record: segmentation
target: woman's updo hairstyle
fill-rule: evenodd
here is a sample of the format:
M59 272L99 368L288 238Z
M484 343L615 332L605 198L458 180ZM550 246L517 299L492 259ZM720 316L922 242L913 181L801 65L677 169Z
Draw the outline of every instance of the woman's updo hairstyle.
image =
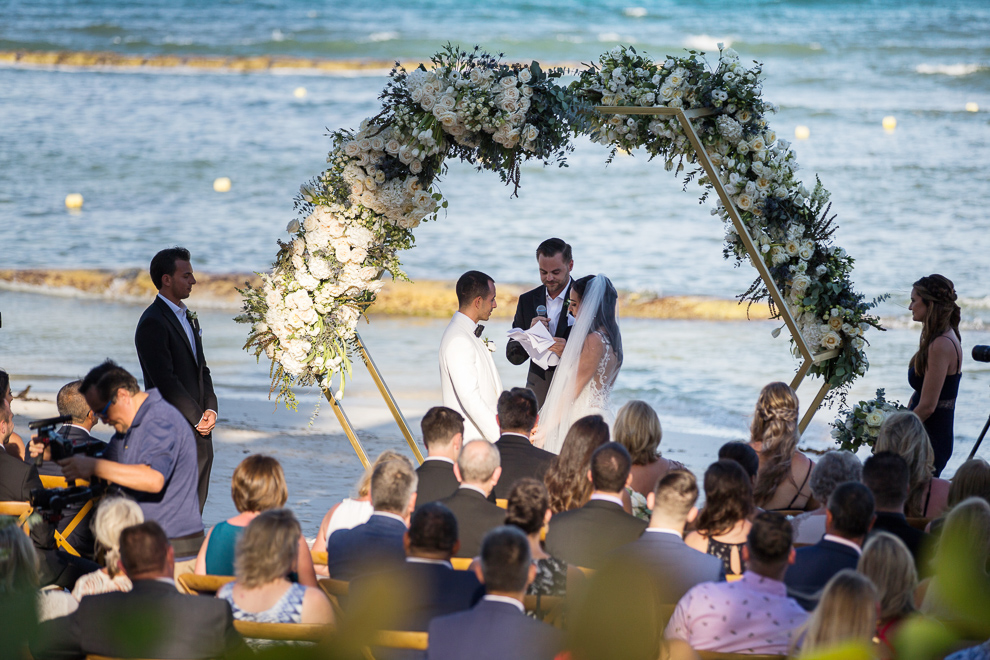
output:
M792 455L796 450L799 438L798 422L799 408L798 397L792 388L783 382L773 382L764 387L758 398L751 427L751 443L761 442L760 456L763 460L754 489L754 499L757 506L763 506L772 499L776 490L790 472Z
M922 278L913 284L914 290L925 304L926 309L918 351L911 360L911 364L919 376L923 376L927 369L929 347L933 341L951 328L958 339L962 340L959 330L962 310L956 302L957 295L951 280L939 274L933 274Z

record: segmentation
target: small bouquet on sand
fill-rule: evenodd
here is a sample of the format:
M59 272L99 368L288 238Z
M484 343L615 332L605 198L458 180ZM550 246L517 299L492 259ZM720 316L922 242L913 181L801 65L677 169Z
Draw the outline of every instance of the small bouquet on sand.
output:
M881 388L876 391L876 398L868 401L861 401L854 405L852 409L842 412L832 425L833 429L831 435L841 449L855 452L861 447L865 445L873 447L883 423L892 413L907 409L898 402L885 400L885 390Z

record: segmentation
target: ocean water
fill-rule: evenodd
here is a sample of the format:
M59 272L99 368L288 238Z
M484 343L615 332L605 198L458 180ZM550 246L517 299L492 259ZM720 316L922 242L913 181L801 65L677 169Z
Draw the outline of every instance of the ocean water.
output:
M7 1L0 5L0 49L423 60L448 41L505 53L506 59L555 63L585 63L620 42L660 58L692 48L713 52L720 41L765 64L765 97L782 107L770 124L787 139L797 126L808 126L811 138L794 142L805 182L818 175L832 194L837 243L857 258L854 280L866 295L893 294L880 310L892 331L871 336L871 372L854 388L854 398L867 398L878 386L906 401L905 367L918 337L905 308L912 281L937 271L954 279L963 305L966 358L957 418L959 444L972 443L990 411L990 370L967 357L973 344L990 342L990 222L990 4L978 1L931 2L769 1L556 2L509 0L500 3L383 1L364 5L283 0L233 2L73 0ZM265 270L285 232L297 186L324 167L330 129L353 127L376 112L383 72L328 75L305 70L240 74L222 71L0 66L0 268L143 267L166 244L190 247L196 269L215 272ZM447 216L421 227L404 263L413 278L452 279L468 268L484 269L500 281L536 282L533 252L541 239L558 234L575 247L576 273L605 272L623 289L730 297L745 290L757 273L722 261L722 225L662 167L638 154L605 165L605 149L580 139L566 170L526 166L518 199L491 175L454 162L440 187L451 204ZM637 347L627 360L617 396L649 400L672 430L732 437L744 431L757 391L768 380L789 378L794 368L784 340L770 341L771 323L636 322L625 324ZM108 354L133 363L129 338L136 311L127 306L0 292L0 365L46 392ZM383 349L378 361L414 409L435 390L431 357L442 326L376 319L368 330ZM219 331L207 345L223 396L247 402L265 397L267 369L239 350L244 331L222 315L209 321ZM88 339L77 338L65 328L88 327L97 316L106 330ZM827 443L824 411L809 434L809 442ZM62 202L69 192L85 196L84 210L69 213ZM211 182L220 175L232 178L231 193L214 193ZM505 364L507 385L524 378ZM896 131L881 128L885 116L897 118Z

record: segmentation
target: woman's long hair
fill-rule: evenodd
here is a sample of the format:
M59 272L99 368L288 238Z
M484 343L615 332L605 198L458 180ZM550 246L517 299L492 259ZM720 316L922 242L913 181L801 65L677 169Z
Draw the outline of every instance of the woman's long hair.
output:
M875 453L889 451L900 455L908 465L910 474L909 495L905 507L906 516L921 517L923 513L925 496L934 473L934 454L929 437L923 423L917 415L910 411L901 411L892 414L882 423L874 449Z
M618 294L614 286L608 278L602 275L589 275L574 281L572 288L584 301L588 285L597 277L602 277L604 288L601 303L592 322L591 329L603 332L607 337L617 357L619 364L622 363L623 353L621 335L618 325L616 311Z
M922 278L914 283L913 288L926 306L926 310L919 345L919 349L911 359L911 365L919 376L924 376L927 370L929 349L932 342L951 328L961 342L959 327L961 316L961 309L956 302L957 298L952 281L939 274L933 274Z
M708 537L716 536L727 532L741 520L748 518L755 510L751 480L743 467L732 459L722 459L710 465L705 473L704 486L706 500L705 505L698 517L696 527L698 531Z
M901 539L886 532L876 532L865 545L857 565L857 571L869 579L876 587L880 604L879 621L884 622L906 616L914 611L914 592L918 583L918 578L914 558L905 544Z
M753 494L756 505L762 507L772 499L777 489L789 475L791 470L792 455L796 450L799 438L798 421L799 403L797 395L791 387L781 382L773 382L764 387L758 398L751 427L751 442L761 442L761 464Z
M545 475L545 481L550 498L551 512L556 513L580 507L589 499L593 487L587 476L593 452L600 446L609 442L609 429L601 415L589 415L576 421L567 432L559 455L553 459Z
M869 579L851 569L844 569L832 577L826 585L819 603L803 628L804 632L800 657L808 656L843 643L857 641L868 645L876 634L877 620L877 591Z

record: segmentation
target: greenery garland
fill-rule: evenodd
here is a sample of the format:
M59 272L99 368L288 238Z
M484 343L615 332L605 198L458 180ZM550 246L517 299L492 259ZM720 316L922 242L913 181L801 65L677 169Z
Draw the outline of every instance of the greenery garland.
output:
M317 384L330 392L338 374L340 398L356 346L356 324L381 289L383 273L406 280L397 253L414 246L414 229L448 205L433 186L446 171L446 159L453 157L498 174L518 191L521 162L532 159L565 167L573 136L584 135L615 150L645 149L651 159L661 156L668 171L684 172L684 187L695 180L702 188L702 203L713 189L676 117L604 115L593 110L595 105L715 109L715 114L694 121L698 133L808 343L823 350L840 349L839 357L814 365L810 373L825 377L843 401L850 384L868 369L863 333L870 327L882 329L871 311L879 300L867 302L851 285L852 258L831 242L835 229L826 191L819 180L811 192L794 176L798 168L794 151L767 126L766 116L777 109L761 99L761 64L746 69L732 49L722 49L713 68L697 50L659 64L630 47L618 47L601 56L566 87L559 84L564 69L507 63L476 48L469 53L449 44L425 65L408 72L397 63L381 96L382 112L364 121L356 132L334 131L327 170L301 188L295 204L301 219L289 223L290 242L282 242L271 272L263 275L262 286L243 289L244 311L236 320L252 325L245 349L272 360L272 390L294 410L293 387ZM740 264L749 258L721 203L715 211L727 226L724 255ZM780 317L761 278L737 297L750 303L765 299Z

